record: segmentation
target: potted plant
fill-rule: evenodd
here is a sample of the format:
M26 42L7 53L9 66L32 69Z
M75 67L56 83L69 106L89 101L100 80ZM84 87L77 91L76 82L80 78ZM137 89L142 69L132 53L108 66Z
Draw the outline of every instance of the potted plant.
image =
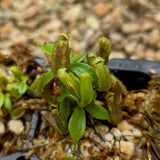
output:
M69 47L69 36L64 33L60 34L57 42L43 45L41 49L51 57L50 63L51 69L43 68L30 85L26 84L27 77L23 84L27 85L25 91L29 89L32 93L36 93L36 99L43 99L44 104L37 108L41 116L41 122L34 139L32 141L33 147L28 147L29 153L24 156L28 157L35 152L42 159L85 159L90 158L99 159L108 158L131 159L137 156L142 157L149 156L147 152L142 153L141 149L146 147L152 156L158 157L158 142L154 140L158 138L155 132L158 131L159 121L158 117L159 113L157 105L160 97L159 90L154 88L158 85L159 78L155 76L150 83L150 88L146 90L136 86L145 82L145 84L152 78L144 73L144 69L142 74L138 77L137 82L133 81L130 77L137 79L136 78L132 76L138 74L135 69L131 71L128 67L129 65L122 69L124 63L123 61L119 67L115 67L116 63L112 61L108 63L111 48L109 40L103 37L99 39L99 49L98 54L91 52L81 55L73 55ZM12 118L15 112L18 118L24 116L24 110L20 107L13 112L8 110ZM11 68L11 70L17 78L24 75L15 67L16 72ZM147 127L148 123L145 117L149 117L154 127L149 126ZM129 77L124 78L124 71L131 73ZM15 80L11 87L5 86L12 89L8 90L11 92L15 82ZM132 82L130 85L129 81L134 82L134 85L138 88L134 88ZM4 102L1 106L7 109L7 108ZM153 136L149 135L149 131L153 131ZM138 150L134 146L135 144L139 145ZM126 87L135 91L127 91ZM149 104L147 103L152 103L152 110ZM114 75L109 71L114 70ZM145 96L149 97L148 102ZM16 88L16 90L21 91L21 89ZM121 65L122 67L116 71ZM136 91L134 89L142 89ZM154 96L150 98L152 93ZM150 110L152 114L148 114ZM108 69L107 64L110 68L110 70ZM124 84L119 80L121 79ZM24 89L26 87L20 87Z

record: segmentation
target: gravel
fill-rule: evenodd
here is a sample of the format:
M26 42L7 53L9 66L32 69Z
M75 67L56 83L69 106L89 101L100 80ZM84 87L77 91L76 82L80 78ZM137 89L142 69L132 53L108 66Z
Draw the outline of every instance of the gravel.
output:
M16 120L12 119L8 122L8 126L9 130L17 135L23 132L24 130L24 126L22 121L20 120Z
M144 1L140 0L134 1L125 1L121 2L116 0L110 1L98 0L92 1L64 0L57 1L47 0L34 0L36 1L29 0L21 4L19 0L9 1L11 0L7 0L0 3L0 20L1 18L0 27L0 52L7 55L10 54L12 46L17 45L25 45L31 50L33 54L38 56L43 57L42 52L40 55L40 49L33 46L32 42L28 39L35 39L38 44L42 44L56 41L58 34L62 32L67 32L71 38L72 43L70 44L75 54L83 54L84 52L93 51L97 52L98 50L97 40L102 36L104 36L110 39L112 46L111 58L122 58L141 59L154 60L160 62L160 30L159 32L160 24L160 5L159 1Z

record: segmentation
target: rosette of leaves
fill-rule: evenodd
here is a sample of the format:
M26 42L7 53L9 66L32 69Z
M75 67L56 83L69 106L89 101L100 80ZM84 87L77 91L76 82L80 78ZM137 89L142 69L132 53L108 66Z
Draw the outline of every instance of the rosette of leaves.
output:
M13 75L13 76L6 77L1 72L0 74L0 116L3 116L2 108L4 107L12 117L16 119L20 117L24 114L24 111L22 107L12 109L12 99L18 99L22 97L24 95L28 88L27 82L28 78L28 76L23 75L23 74L17 67L13 66L9 68Z
M69 45L69 38L65 33L60 34L57 42L52 44L46 44L40 47L42 50L50 55L51 55L51 70L36 79L32 86L31 85L31 90L35 91L47 100L50 105L50 116L52 124L61 134L65 134L69 132L75 144L79 141L83 134L85 130L86 124L86 111L95 118L102 120L106 120L112 122L117 115L114 115L115 111L115 100L117 101L123 91L123 86L119 80L115 77L111 75L109 70L106 65L108 63L108 59L110 52L110 45L109 41L104 38L99 39L99 52L98 56L92 52L82 55L76 55L72 54ZM100 94L102 99L106 99L107 108L96 104L96 101L98 98ZM59 90L58 94L54 94L56 88L60 89Z

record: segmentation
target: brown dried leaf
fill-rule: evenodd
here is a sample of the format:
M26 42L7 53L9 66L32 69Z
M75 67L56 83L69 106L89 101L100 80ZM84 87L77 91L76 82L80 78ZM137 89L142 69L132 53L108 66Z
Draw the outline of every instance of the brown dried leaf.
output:
M156 143L154 140L150 140L151 148L150 146L151 149L150 150L152 157L153 160L160 160L160 148Z

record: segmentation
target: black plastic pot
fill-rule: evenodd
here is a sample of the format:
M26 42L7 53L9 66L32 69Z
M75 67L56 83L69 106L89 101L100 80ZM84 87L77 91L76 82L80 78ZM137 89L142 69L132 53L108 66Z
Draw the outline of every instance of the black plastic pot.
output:
M151 78L152 73L150 72L154 71L159 77L160 75L160 63L152 61L143 60L139 60L121 59L111 59L108 64L108 68L112 71L115 76L117 77L124 83L128 90L134 90L146 88L148 82Z
M160 63L151 61L142 60L138 60L120 59L113 59L109 61L108 66L108 67L112 73L122 81L126 86L128 90L136 90L146 88L146 87L148 83L151 78L151 74L152 75L150 71L153 70L157 73L156 74L160 76ZM31 129L29 133L30 138L34 138L39 119L39 116L37 112L35 112L32 117L31 124ZM0 157L0 160L24 160L26 153L24 153L16 152L16 153L6 156ZM41 67L45 66L44 65L44 60L40 58L34 59L35 60L33 61ZM35 155L34 155L29 159L32 160L41 160ZM28 142L30 146L32 146L31 142Z

